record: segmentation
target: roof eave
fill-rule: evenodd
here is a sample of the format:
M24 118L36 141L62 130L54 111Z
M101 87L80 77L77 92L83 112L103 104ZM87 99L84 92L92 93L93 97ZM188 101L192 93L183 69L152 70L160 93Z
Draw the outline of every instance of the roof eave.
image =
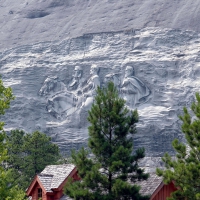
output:
M45 194L47 193L47 192L40 181L38 175L36 175L30 185L26 191L27 196L30 196L33 189L36 183L38 183Z
M65 179L59 186L59 187L55 189L57 191L61 191L69 178L73 176L77 171L77 169L75 166L74 168L70 173ZM53 190L53 189L52 188L52 190Z
M164 185L163 180L158 187L157 186L156 191L155 189L152 195L151 193L151 197L150 200L152 200L157 194L160 190L165 184Z

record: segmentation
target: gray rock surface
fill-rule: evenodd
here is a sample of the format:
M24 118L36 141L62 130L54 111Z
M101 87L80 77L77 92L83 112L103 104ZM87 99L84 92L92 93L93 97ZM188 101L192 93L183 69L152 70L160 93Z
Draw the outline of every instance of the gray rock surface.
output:
M141 29L147 27L155 27L187 30L200 31L199 20L200 22L200 2L192 0L175 0L171 1L167 0L108 0L16 0L0 0L0 49L12 48L15 46L33 44L39 42L61 40L68 38L81 36L86 33L95 33L126 30L129 29Z
M126 31L94 33L60 41L42 42L27 45L23 45L0 52L0 67L3 80L6 86L11 86L16 97L7 113L3 119L7 122L5 128L8 131L14 128L19 128L29 132L36 130L42 131L53 138L53 141L59 145L62 150L68 152L72 148L78 148L86 144L88 135L87 130L87 111L91 105L93 95L97 85L103 86L110 79L114 81L119 90L120 95L127 98L127 106L132 109L137 108L140 116L140 121L137 126L138 130L134 140L135 147L146 147L146 156L153 157L160 156L167 151L173 154L171 145L171 141L175 138L183 139L180 129L181 124L178 115L182 114L183 105L189 107L194 98L194 94L199 91L200 85L200 70L199 66L200 54L200 35L196 32L183 30L152 28L144 28L142 29L131 29ZM131 66L134 71L127 72L127 66Z

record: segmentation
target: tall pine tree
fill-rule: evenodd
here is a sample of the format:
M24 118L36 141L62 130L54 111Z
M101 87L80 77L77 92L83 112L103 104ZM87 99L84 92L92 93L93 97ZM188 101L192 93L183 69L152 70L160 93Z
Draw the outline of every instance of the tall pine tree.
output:
M14 181L12 175L12 170L8 169L7 166L7 158L8 158L7 154L7 150L6 135L3 129L4 123L5 122L0 121L0 199L3 200L10 200L8 199L17 200L23 200L25 196L24 192L18 188L18 186L14 184ZM12 89L9 87L6 88L3 84L2 80L0 78L0 116L5 114L5 110L9 108L10 107L10 103L14 98L14 97L12 93Z
M135 200L148 199L148 196L142 196L139 192L140 188L134 183L137 181L147 179L148 175L138 166L138 161L144 157L144 149L142 148L135 151L133 155L133 136L136 132L136 124L138 121L138 116L137 111L129 111L125 105L125 101L119 97L118 93L113 83L109 82L107 88L97 89L97 95L90 111L88 119L91 125L89 127L89 137L88 146L90 151L88 151L83 148L76 154L73 150L72 155L74 163L77 167L81 181L77 182L70 182L66 185L65 192L71 197L78 200L126 200L133 199ZM90 152L93 157L88 158Z
M167 152L163 158L166 168L165 170L157 169L157 174L164 177L165 184L173 181L177 187L179 189L173 193L170 200L200 200L200 96L197 92L196 97L197 101L192 104L191 108L195 116L191 118L191 116L186 108L184 108L184 115L179 118L183 121L182 128L182 132L184 133L187 143L185 144L180 142L176 139L171 143L176 152L176 159L172 158Z

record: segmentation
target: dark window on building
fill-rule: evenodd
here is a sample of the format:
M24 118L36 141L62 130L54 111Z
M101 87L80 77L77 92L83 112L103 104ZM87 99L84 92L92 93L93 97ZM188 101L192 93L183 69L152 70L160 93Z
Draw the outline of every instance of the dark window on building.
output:
M40 188L38 188L38 198L42 198L42 189Z

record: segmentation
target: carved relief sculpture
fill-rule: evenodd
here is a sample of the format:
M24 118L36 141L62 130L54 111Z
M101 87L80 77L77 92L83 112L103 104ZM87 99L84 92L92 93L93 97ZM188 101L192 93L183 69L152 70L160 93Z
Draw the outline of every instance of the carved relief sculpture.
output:
M44 82L42 87L41 88L38 93L41 96L51 96L56 93L62 91L66 89L66 87L64 83L60 81L58 77L56 76L50 76L52 77L47 77L47 78Z
M93 102L94 97L95 93L96 90L99 85L100 87L100 82L98 73L99 71L99 67L97 65L93 64L91 67L90 72L91 77L89 79L86 83L86 85L84 86L77 92L78 98L77 98L79 103L78 104L80 105L80 109L89 110ZM81 102L81 106L80 104Z
M78 66L75 66L73 77L73 78L69 84L67 88L68 88L69 91L73 91L77 90L81 85L82 87L82 85L84 81L82 75L83 75L83 71L82 67Z
M48 94L48 93L53 94L49 99L48 97L46 108L49 113L53 116L58 119L60 119L64 116L66 116L72 113L76 110L76 101L75 103L76 96L76 92L82 84L83 83L82 72L82 68L79 66L75 66L73 77L67 87L66 87L64 83L58 80L60 79L53 79L53 80L49 77L45 80L44 84L41 89L40 88L39 94L43 96ZM54 89L53 91L53 88L57 88L56 85L61 85L63 86L58 89ZM49 88L45 90L44 89L44 88Z
M121 95L126 101L127 106L128 106L132 109L148 101L148 96L150 95L150 91L149 89L141 80L134 76L134 68L131 66L127 66L125 70L125 73L124 78L121 85L120 91Z
M56 77L49 77L45 80L43 85L39 92L41 96L47 96L47 103L46 108L49 113L53 116L59 120L65 118L70 115L74 113L80 117L80 115L83 115L83 112L87 111L91 108L97 87L100 86L99 71L99 67L93 63L90 70L90 78L86 81L83 80L83 69L79 66L75 66L73 77L67 86L61 81ZM110 73L105 76L105 83L113 81L119 92L122 98L126 99L126 104L132 109L148 101L148 98L150 94L150 91L140 79L134 76L134 68L128 65L125 70L124 79L120 80L120 73Z
M85 83L82 77L83 71L81 67L79 66L75 66L73 77L69 84L67 86L58 79L57 77L53 79L49 77L44 81L44 85L42 87L39 92L39 95L48 97L47 102L46 108L49 113L56 118L60 120L61 119L68 116L77 111L81 112L81 110L89 110L93 102L94 94L95 96L95 91L100 84L99 75L98 77L99 68L98 66L94 64L91 66L90 73L91 76ZM59 84L60 86L61 87L57 88Z

